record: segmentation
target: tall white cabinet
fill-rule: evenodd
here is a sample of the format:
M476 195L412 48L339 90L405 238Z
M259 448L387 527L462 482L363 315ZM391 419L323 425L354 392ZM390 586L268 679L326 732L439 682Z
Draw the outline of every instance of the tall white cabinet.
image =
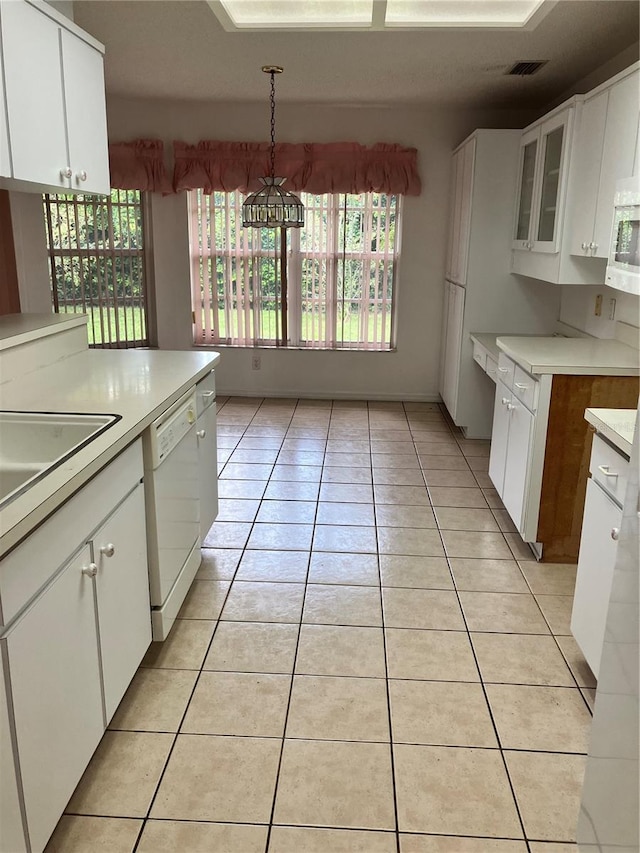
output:
M489 438L491 434L495 385L473 359L472 332L488 332L530 334L551 334L559 306L559 293L510 274L512 224L514 220L521 136L521 130L492 130L478 129L453 152L450 213L446 269L443 340L441 352L440 394L453 420L469 438Z

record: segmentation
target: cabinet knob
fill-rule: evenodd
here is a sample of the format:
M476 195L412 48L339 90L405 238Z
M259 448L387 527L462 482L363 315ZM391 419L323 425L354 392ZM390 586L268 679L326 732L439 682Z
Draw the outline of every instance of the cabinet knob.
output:
M82 574L93 579L96 575L98 566L94 563L90 563L89 565L82 568Z
M501 401L502 405L507 405L507 407L509 403L509 399L505 397L502 397Z
M611 538L616 541L619 539L619 532L620 532L619 528L614 527L611 531Z
M76 179L78 183L83 182L87 180L87 172L84 170L80 170L76 175Z
M100 554L110 559L115 553L115 547L112 543L108 543L100 548Z
M586 250L589 248L589 244L585 243L587 242L582 242L581 245L582 250Z
M197 437L201 439L204 439L206 435L206 431L203 429L201 430L197 430L196 433Z
M508 402L506 407L508 411L511 411L517 408L518 407L514 404L510 402Z
M72 177L72 170L69 166L60 170L60 178L63 179L67 179Z
M590 242L588 248L592 251L596 251L598 247L598 246L599 245L594 242Z

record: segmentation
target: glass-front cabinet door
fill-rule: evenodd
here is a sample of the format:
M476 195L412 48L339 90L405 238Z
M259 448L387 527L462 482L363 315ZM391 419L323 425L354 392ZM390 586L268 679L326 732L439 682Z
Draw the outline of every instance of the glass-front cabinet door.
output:
M523 134L521 148L520 182L513 248L528 251L554 253L559 251L559 240L567 177L567 161L566 152L573 109L568 108Z
M522 149L519 196L515 238L516 243L515 248L529 248L528 244L530 239L534 193L535 169L537 156L539 129L535 129L532 133L523 136ZM527 136L532 137L527 141Z

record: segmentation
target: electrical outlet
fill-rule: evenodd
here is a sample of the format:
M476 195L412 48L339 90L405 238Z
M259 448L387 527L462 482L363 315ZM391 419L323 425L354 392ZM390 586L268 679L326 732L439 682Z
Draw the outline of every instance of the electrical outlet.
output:
M608 320L615 320L616 299L611 297L609 300L609 305Z
M601 293L596 296L595 302L594 315L598 317L602 315L602 306L603 298Z
M261 356L259 355L253 355L251 364L253 370L260 370L261 368Z

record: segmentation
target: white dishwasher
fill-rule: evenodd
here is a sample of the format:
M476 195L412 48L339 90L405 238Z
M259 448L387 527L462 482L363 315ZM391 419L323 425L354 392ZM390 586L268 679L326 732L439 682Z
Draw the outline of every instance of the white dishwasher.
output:
M196 430L196 394L192 389L152 423L144 435L143 444L149 574L153 641L164 640L171 628L200 564L199 466Z

